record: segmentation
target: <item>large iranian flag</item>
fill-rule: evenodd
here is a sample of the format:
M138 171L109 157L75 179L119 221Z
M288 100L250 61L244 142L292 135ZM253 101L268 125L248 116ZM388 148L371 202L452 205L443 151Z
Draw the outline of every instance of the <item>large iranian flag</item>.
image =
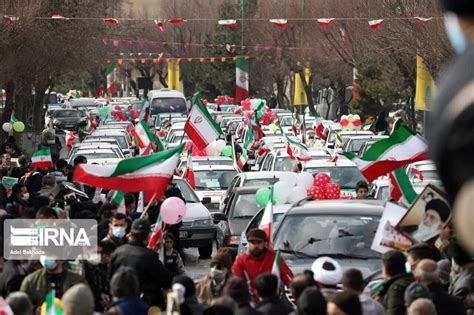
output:
M349 152L343 154L353 161L361 171L364 176L368 181L372 181L379 177L406 165L418 161L424 160L428 158L428 149L426 141L423 137L415 133L406 126L403 125L398 129L387 139L381 140L373 144L369 150L361 157Z
M221 127L217 124L209 113L205 105L201 102L200 98L199 93L196 93L193 98L194 104L192 107L185 125L184 130L201 151L209 144L217 139L222 133Z
M236 84L235 101L239 102L248 98L249 96L249 60L242 58L238 58L236 62Z
M82 164L78 165L74 173L73 181L96 187L117 190L125 192L131 192L152 191L157 193L157 197L161 196L174 172L181 153L184 147L183 143L177 147L169 150L146 156L135 157L122 160L117 165L98 165Z
M43 149L35 152L31 158L32 164L31 163L32 168L37 169L44 168L48 168L53 166L50 149L49 148L47 149Z
M417 198L417 194L413 188L409 178L405 171L403 167L397 169L389 174L391 188L390 195L391 193L391 198L408 206L412 204L415 200Z
M117 79L116 74L115 67L115 63L112 63L105 66L105 73L107 84L106 92L110 97L113 93L117 93L118 87Z

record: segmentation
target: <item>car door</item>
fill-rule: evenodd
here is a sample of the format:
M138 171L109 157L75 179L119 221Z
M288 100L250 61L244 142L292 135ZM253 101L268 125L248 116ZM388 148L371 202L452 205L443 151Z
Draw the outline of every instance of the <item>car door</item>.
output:
M224 245L227 245L227 242L230 236L229 218L230 212L231 207L232 209L232 204L235 198L235 192L232 192L227 203L226 203L223 213L227 216L227 220L223 220L218 222L218 227L223 231L224 237Z

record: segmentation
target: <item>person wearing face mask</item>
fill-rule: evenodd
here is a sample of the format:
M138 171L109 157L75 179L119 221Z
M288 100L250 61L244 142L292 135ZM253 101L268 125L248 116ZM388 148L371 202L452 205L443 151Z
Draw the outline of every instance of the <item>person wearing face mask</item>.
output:
M196 296L200 304L206 304L210 305L212 300L221 296L224 286L231 275L232 259L231 251L227 248L221 248L211 259L210 270L209 274L196 282Z
M28 204L29 198L29 194L25 185L18 183L12 187L12 193L7 202L6 203L6 211L10 214L17 218L21 217L23 215L24 211Z
M26 276L21 285L20 291L25 292L29 297L35 307L41 306L45 299L47 293L54 288L56 293L55 292L57 298L61 298L62 294L68 289L73 286L80 283L86 284L86 280L81 276L68 270L63 266L63 262L52 256L40 256L40 263L44 267Z
M105 306L109 304L110 300L109 289L109 285L107 277L107 265L111 255L116 248L116 246L111 242L100 241L98 244L96 253L92 253L87 259L84 264L84 275L93 293L95 304L95 312L103 312Z
M235 275L243 279L249 283L251 292L253 295L253 300L256 301L256 290L254 281L257 276L262 273L271 273L276 254L274 250L270 248L266 233L260 229L252 229L247 233L248 247L241 255L237 257L232 267L232 270ZM290 286L293 276L292 272L287 265L283 257L280 257L280 277L282 282L288 287Z
M110 220L109 227L109 231L106 237L101 241L106 241L111 242L117 247L121 246L127 242L126 233L127 235L126 229L127 231L128 223L127 218L124 214L120 213L116 213Z

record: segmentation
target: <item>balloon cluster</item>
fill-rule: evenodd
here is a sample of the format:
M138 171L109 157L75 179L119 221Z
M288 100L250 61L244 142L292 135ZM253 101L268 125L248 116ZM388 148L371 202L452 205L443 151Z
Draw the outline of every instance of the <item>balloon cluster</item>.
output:
M318 173L314 178L313 186L309 187L307 191L307 196L311 197L316 200L340 199L341 191L340 187L338 184L331 182L331 179L329 175L325 173Z
M131 121L139 117L139 116L138 112L132 109L129 109L123 108L117 105L118 106L115 106L113 111L110 112L115 121Z
M12 131L19 133L23 132L25 130L25 126L23 122L19 121L13 123L11 122L7 122L2 125L2 127L3 131L8 132L8 133Z
M205 149L205 150L208 156L219 156L219 155L228 157L232 157L233 151L232 146L228 145L225 144L227 143L223 140L218 140L211 142Z
M282 173L279 177L279 181L273 185L273 203L277 205L288 203L295 203L307 197L307 191L313 184L313 177L310 173L304 172L296 174L288 172L289 173ZM265 207L270 199L271 193L271 188L267 187L261 187L256 193L256 202L261 207Z
M341 126L342 131L348 131L361 130L362 126L361 120L359 115L355 114L357 115L349 114L351 115L345 115L341 116L340 124Z
M233 104L234 102L234 98L231 97L226 95L219 95L215 100L216 104L220 106L220 105L227 104Z
M268 109L262 112L258 111L257 114L258 120L261 125L266 126L267 126L273 123L277 117L277 114L273 112L272 111L269 107Z
M249 110L255 111L261 105L266 106L266 100L262 99L246 99L241 101L241 105L243 110L246 111L251 111Z

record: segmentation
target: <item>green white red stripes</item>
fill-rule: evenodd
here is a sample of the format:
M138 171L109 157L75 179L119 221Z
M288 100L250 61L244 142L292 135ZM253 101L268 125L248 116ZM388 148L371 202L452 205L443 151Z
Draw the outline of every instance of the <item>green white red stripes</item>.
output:
M266 233L267 237L271 244L272 236L273 216L273 188L272 186L271 191L269 201L268 201L263 214L259 227L259 229L263 230Z
M37 168L35 169L44 168L49 168L53 166L50 149L49 148L47 149L43 149L35 152L31 158L32 162L32 168Z
M372 29L376 29L382 25L384 21L383 19L370 19L369 18L368 23L371 28Z
M253 129L251 125L248 125L247 127L246 138L243 147L242 153L238 160L237 159L237 164L240 169L243 169L248 159L248 152L253 146L255 141L254 138L254 134Z
M184 147L184 143L170 150L146 156L135 157L122 160L117 165L97 165L81 164L76 168L73 179L76 182L100 188L118 190L126 192L137 192L144 191L148 192L153 191L159 196L163 193L171 177L172 177L181 153Z
M126 214L125 199L124 200L125 193L121 191L115 191L113 195L112 196L112 200L113 204L117 207L117 212L119 213Z
M204 149L207 145L217 139L222 133L221 127L217 124L209 113L205 105L201 101L198 93L196 93L193 98L194 102L185 125L184 130L197 146L200 150Z
M105 74L107 81L107 86L106 91L107 95L111 96L113 93L117 93L118 89L117 78L116 76L115 63L112 63L105 66Z
M235 101L239 102L248 98L249 96L249 60L242 58L238 58L236 62L236 82Z
M378 177L386 174L398 168L417 161L428 159L428 148L425 139L412 131L403 125L393 133L388 139L384 139L374 143L368 151L361 157L349 152L343 154L356 164L368 181L373 181Z
M288 137L283 131L280 126L281 133L284 135L287 143L287 152L291 159L296 160L302 162L311 160L311 156L306 145L296 140L294 140Z
M56 306L55 301L55 291L53 288L52 290L48 292L45 298L46 310L45 314L48 315L61 315L63 314L61 310Z
M192 159L192 146L189 147L187 155L187 160L186 169L184 173L183 178L185 178L191 187L194 189L196 188L195 181L195 175L193 170Z
M281 252L279 248L276 252L275 258L273 264L271 273L277 277L278 278L278 282L280 283L281 275Z
M134 129L131 132L137 141L138 146L142 149L145 148L151 144L152 140L154 137L147 124L144 120L140 120L140 122L136 124Z
M406 175L405 169L401 167L390 173L389 178L390 176L391 192L391 198L395 200L403 203L407 205L411 205L417 197L417 193L415 192L407 174Z
M148 244L148 248L155 250L155 249L161 244L164 231L164 223L161 218L161 215L158 215L157 220L154 227L153 232Z

